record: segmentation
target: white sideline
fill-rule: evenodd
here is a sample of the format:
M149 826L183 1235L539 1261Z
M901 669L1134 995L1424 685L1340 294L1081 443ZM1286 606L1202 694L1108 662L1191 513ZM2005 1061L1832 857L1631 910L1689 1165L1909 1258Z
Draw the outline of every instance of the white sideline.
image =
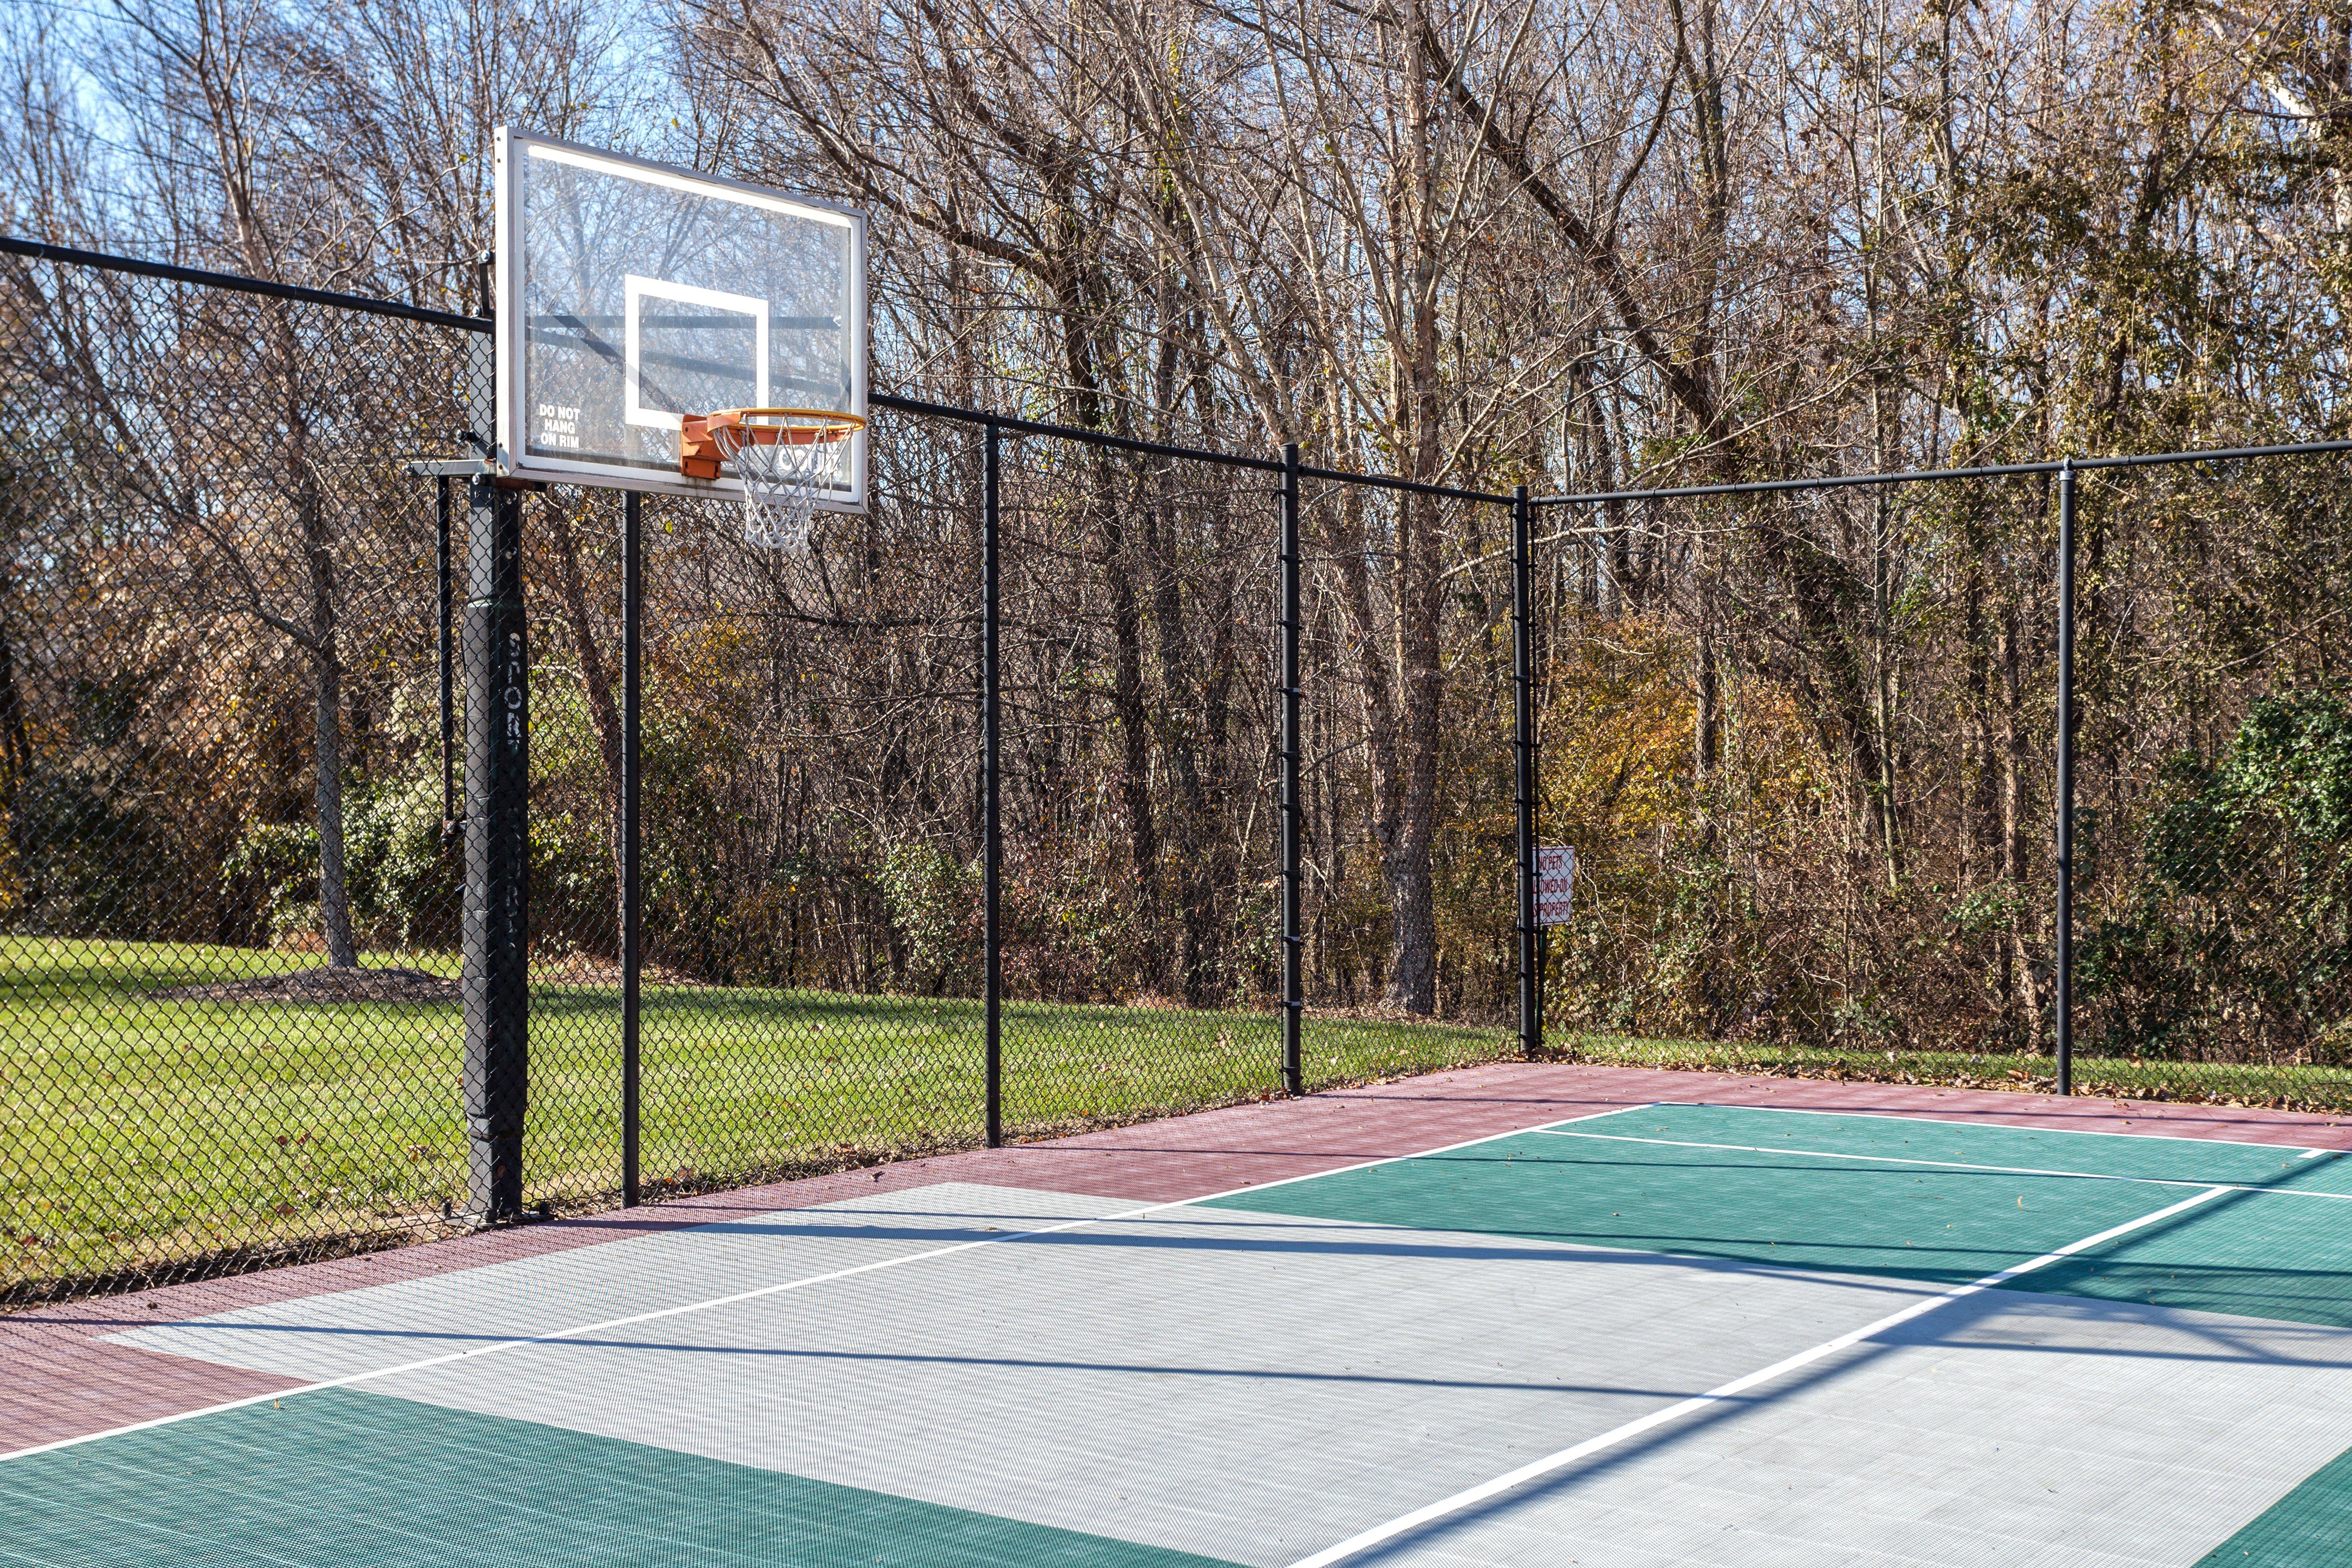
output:
M710 1299L503 1341L204 1406L1 1453L0 1464L282 1399L360 1384L533 1345L596 1333L735 1304L1000 1244L1047 1236L1092 1225L1124 1222L1164 1211L1391 1163L1432 1156L1579 1121L1654 1108L1635 1103L1531 1127L1516 1128L1444 1145L1109 1214L978 1238Z
M2077 1179L2200 1189L2217 1185L2210 1182L2057 1170L1769 1146L1752 1146L1622 1135L1556 1131L1556 1124L1528 1131L1563 1137L1722 1152L1735 1152L1907 1165L2007 1174ZM2227 1190L2352 1202L2352 1194L2293 1188L2280 1188L2244 1184L2219 1184ZM2315 1153L2303 1153L2297 1159L2315 1158Z
M1642 1434L1721 1402L1942 1307L2234 1191L2230 1186L2217 1186L2032 1259L1957 1287L1706 1392L1683 1400L1461 1492L1429 1504L1291 1563L1287 1568L1328 1568L1421 1527L1458 1513Z
M2186 1134L2110 1131L2093 1128L2021 1125L1999 1121L1973 1121L1954 1118L1937 1118L1896 1111L1829 1110L1817 1107L1748 1104L1745 1102L1697 1101L1654 1101L1653 1105L1728 1110L1759 1110L1788 1114L1982 1129L1989 1127L2026 1133L2050 1133L2096 1138L2139 1139L2261 1149L2298 1147L2246 1139L2211 1138ZM2079 1096L2084 1103L2100 1100L2100 1096ZM2347 1151L2319 1150L2313 1153L2344 1152Z

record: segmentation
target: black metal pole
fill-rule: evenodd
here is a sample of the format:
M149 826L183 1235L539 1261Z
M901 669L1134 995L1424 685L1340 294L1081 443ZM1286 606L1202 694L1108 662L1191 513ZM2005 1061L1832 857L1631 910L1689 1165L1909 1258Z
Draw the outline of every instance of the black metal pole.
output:
M521 1152L527 1105L529 662L521 575L521 510L519 493L485 478L470 480L467 637L466 891L463 913L464 1096L469 1146L468 1213L479 1222L515 1218L522 1207Z
M982 554L983 587L982 660L982 760L985 1107L986 1142L991 1149L1003 1146L1002 1081L1001 800L1000 620L1000 491L1001 427L993 422L985 425Z
M642 616L643 613L642 497L629 490L624 497L623 669L623 726L621 812L621 926L623 1004L622 1096L622 1176L624 1206L636 1206L641 1200L640 1142L642 906L640 788Z
M1517 879L1519 1023L1523 1055L1534 1060L1542 1051L1538 942L1535 736L1533 679L1534 667L1529 495L1526 485L1515 489L1512 508L1512 542L1515 727L1514 738L1517 818Z
M1282 935L1284 1001L1283 1088L1293 1096L1303 1092L1302 1031L1303 1005L1302 852L1302 811L1300 769L1300 661L1299 447L1286 442L1282 448L1283 476L1279 515L1280 628Z
M2075 479L2071 458L2059 468L2059 648L2056 779L2055 1047L2058 1093L2072 1093L2073 1060L2072 996L2074 795L2074 564Z
M439 742L442 782L442 839L445 847L458 830L458 815L456 803L455 667L453 642L454 595L452 555L453 534L453 504L450 477L444 475L436 478L437 520L436 560L438 600L437 650Z

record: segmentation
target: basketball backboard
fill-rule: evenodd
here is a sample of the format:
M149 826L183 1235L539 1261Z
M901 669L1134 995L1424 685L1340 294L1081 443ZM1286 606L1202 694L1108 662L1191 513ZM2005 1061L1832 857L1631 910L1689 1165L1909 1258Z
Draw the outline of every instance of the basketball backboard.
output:
M497 463L511 478L704 496L740 496L735 479L692 480L679 472L680 416L737 407L799 406L864 415L867 397L864 215L784 193L500 128L496 174ZM820 505L834 511L863 510L867 468L866 437L860 433Z

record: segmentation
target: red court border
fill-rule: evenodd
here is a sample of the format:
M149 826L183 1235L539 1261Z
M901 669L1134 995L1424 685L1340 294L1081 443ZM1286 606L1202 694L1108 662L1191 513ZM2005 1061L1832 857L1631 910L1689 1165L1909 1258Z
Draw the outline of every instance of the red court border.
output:
M1438 1147L1618 1108L1660 1102L1702 1102L1919 1117L2058 1130L2194 1138L2352 1151L2352 1120L2283 1110L1568 1064L1498 1063L1381 1084L1224 1109L1044 1142L953 1153L295 1267L26 1310L0 1319L0 1454L289 1386L299 1382L108 1343L103 1336L144 1325L408 1279L675 1229L953 1180L1152 1202L1174 1201Z

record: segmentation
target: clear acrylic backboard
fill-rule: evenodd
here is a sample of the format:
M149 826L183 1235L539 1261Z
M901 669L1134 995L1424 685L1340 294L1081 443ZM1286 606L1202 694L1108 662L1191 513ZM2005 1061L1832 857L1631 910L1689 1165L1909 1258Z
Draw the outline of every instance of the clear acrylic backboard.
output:
M679 469L680 416L740 407L796 406L864 416L867 395L864 215L814 200L501 128L498 137L496 257L499 467L512 478L695 495L740 497L734 479L689 479ZM866 489L866 437L859 433L820 506L832 510L862 510Z

